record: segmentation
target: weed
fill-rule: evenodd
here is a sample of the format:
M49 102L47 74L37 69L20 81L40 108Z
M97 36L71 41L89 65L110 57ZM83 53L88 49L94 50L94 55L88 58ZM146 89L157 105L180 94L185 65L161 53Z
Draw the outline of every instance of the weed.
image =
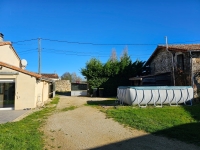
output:
M60 110L62 111L66 111L73 110L78 107L74 106L69 106L71 107L67 107Z

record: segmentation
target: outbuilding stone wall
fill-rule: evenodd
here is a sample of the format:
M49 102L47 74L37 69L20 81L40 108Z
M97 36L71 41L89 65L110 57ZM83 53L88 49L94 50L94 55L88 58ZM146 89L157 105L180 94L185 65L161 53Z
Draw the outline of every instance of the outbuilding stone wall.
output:
M200 55L199 53L195 53L194 55L193 53L192 64L193 77L194 83L194 97L196 98L200 98Z
M158 53L152 61L150 65L151 70L151 74L153 75L159 73L171 72L172 66L172 57L170 53L164 49L160 51L159 54Z
M55 81L55 91L62 92L72 91L71 90L71 84L69 80L59 80Z

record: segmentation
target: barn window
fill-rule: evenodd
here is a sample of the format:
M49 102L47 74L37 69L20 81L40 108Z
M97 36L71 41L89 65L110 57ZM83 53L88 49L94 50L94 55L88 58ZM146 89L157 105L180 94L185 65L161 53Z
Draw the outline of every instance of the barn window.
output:
M183 54L179 54L178 56L177 54L177 68L181 70L184 70L184 58Z

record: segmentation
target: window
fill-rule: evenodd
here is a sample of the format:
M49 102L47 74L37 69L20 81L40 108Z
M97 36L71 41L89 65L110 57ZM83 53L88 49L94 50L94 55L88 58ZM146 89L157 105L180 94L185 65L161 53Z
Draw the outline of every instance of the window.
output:
M184 58L183 54L179 54L181 55L177 55L177 69L184 70Z
M0 94L3 94L3 83L0 83Z

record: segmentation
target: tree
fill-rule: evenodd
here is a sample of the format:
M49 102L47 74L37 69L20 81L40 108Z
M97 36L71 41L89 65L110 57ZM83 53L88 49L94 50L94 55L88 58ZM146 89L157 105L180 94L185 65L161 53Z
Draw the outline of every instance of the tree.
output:
M75 72L71 73L71 82L74 83L80 83L82 80L82 78L78 76L77 76Z
M106 80L106 78L102 78L103 76L103 64L100 62L101 61L95 58L93 58L88 62L86 63L86 67L81 69L81 71L82 75L86 77L90 87L90 89L98 87Z
M117 60L115 61L109 60L105 63L104 68L104 76L111 77L112 77L118 74L120 70L119 66L119 62Z
M120 59L126 58L130 57L128 55L128 46L125 46L125 47L122 52Z
M128 77L130 77L132 73L131 74L132 70L132 62L129 55L128 54L128 49L127 45L124 49L120 58L119 67L120 65L120 72L119 76Z
M110 57L110 61L114 62L117 61L117 54L115 49L112 49L111 56Z
M65 72L61 77L62 80L69 80L71 83L72 77L71 79L71 74L69 72Z
M76 74L74 71L73 73L65 72L61 77L62 80L68 80L72 83L78 83L82 81L82 78L76 75Z
M101 61L95 58L93 58L88 62L86 63L86 67L81 69L81 72L83 76L87 77L87 79L90 79L96 77L101 76L103 71L103 64L100 62Z
M116 90L118 86L126 86L130 84L129 78L134 76L141 75L144 62L137 60L135 61L137 62L132 63L132 61L128 55L128 49L129 48L125 47L119 61L116 58L116 54L115 50L113 50L110 58L105 64L101 63L101 61L95 58L93 58L88 62L86 64L85 68L82 68L81 71L82 75L86 77L87 81L89 83L90 95L93 91L91 90L94 88L104 88L104 94L107 96L116 96Z

